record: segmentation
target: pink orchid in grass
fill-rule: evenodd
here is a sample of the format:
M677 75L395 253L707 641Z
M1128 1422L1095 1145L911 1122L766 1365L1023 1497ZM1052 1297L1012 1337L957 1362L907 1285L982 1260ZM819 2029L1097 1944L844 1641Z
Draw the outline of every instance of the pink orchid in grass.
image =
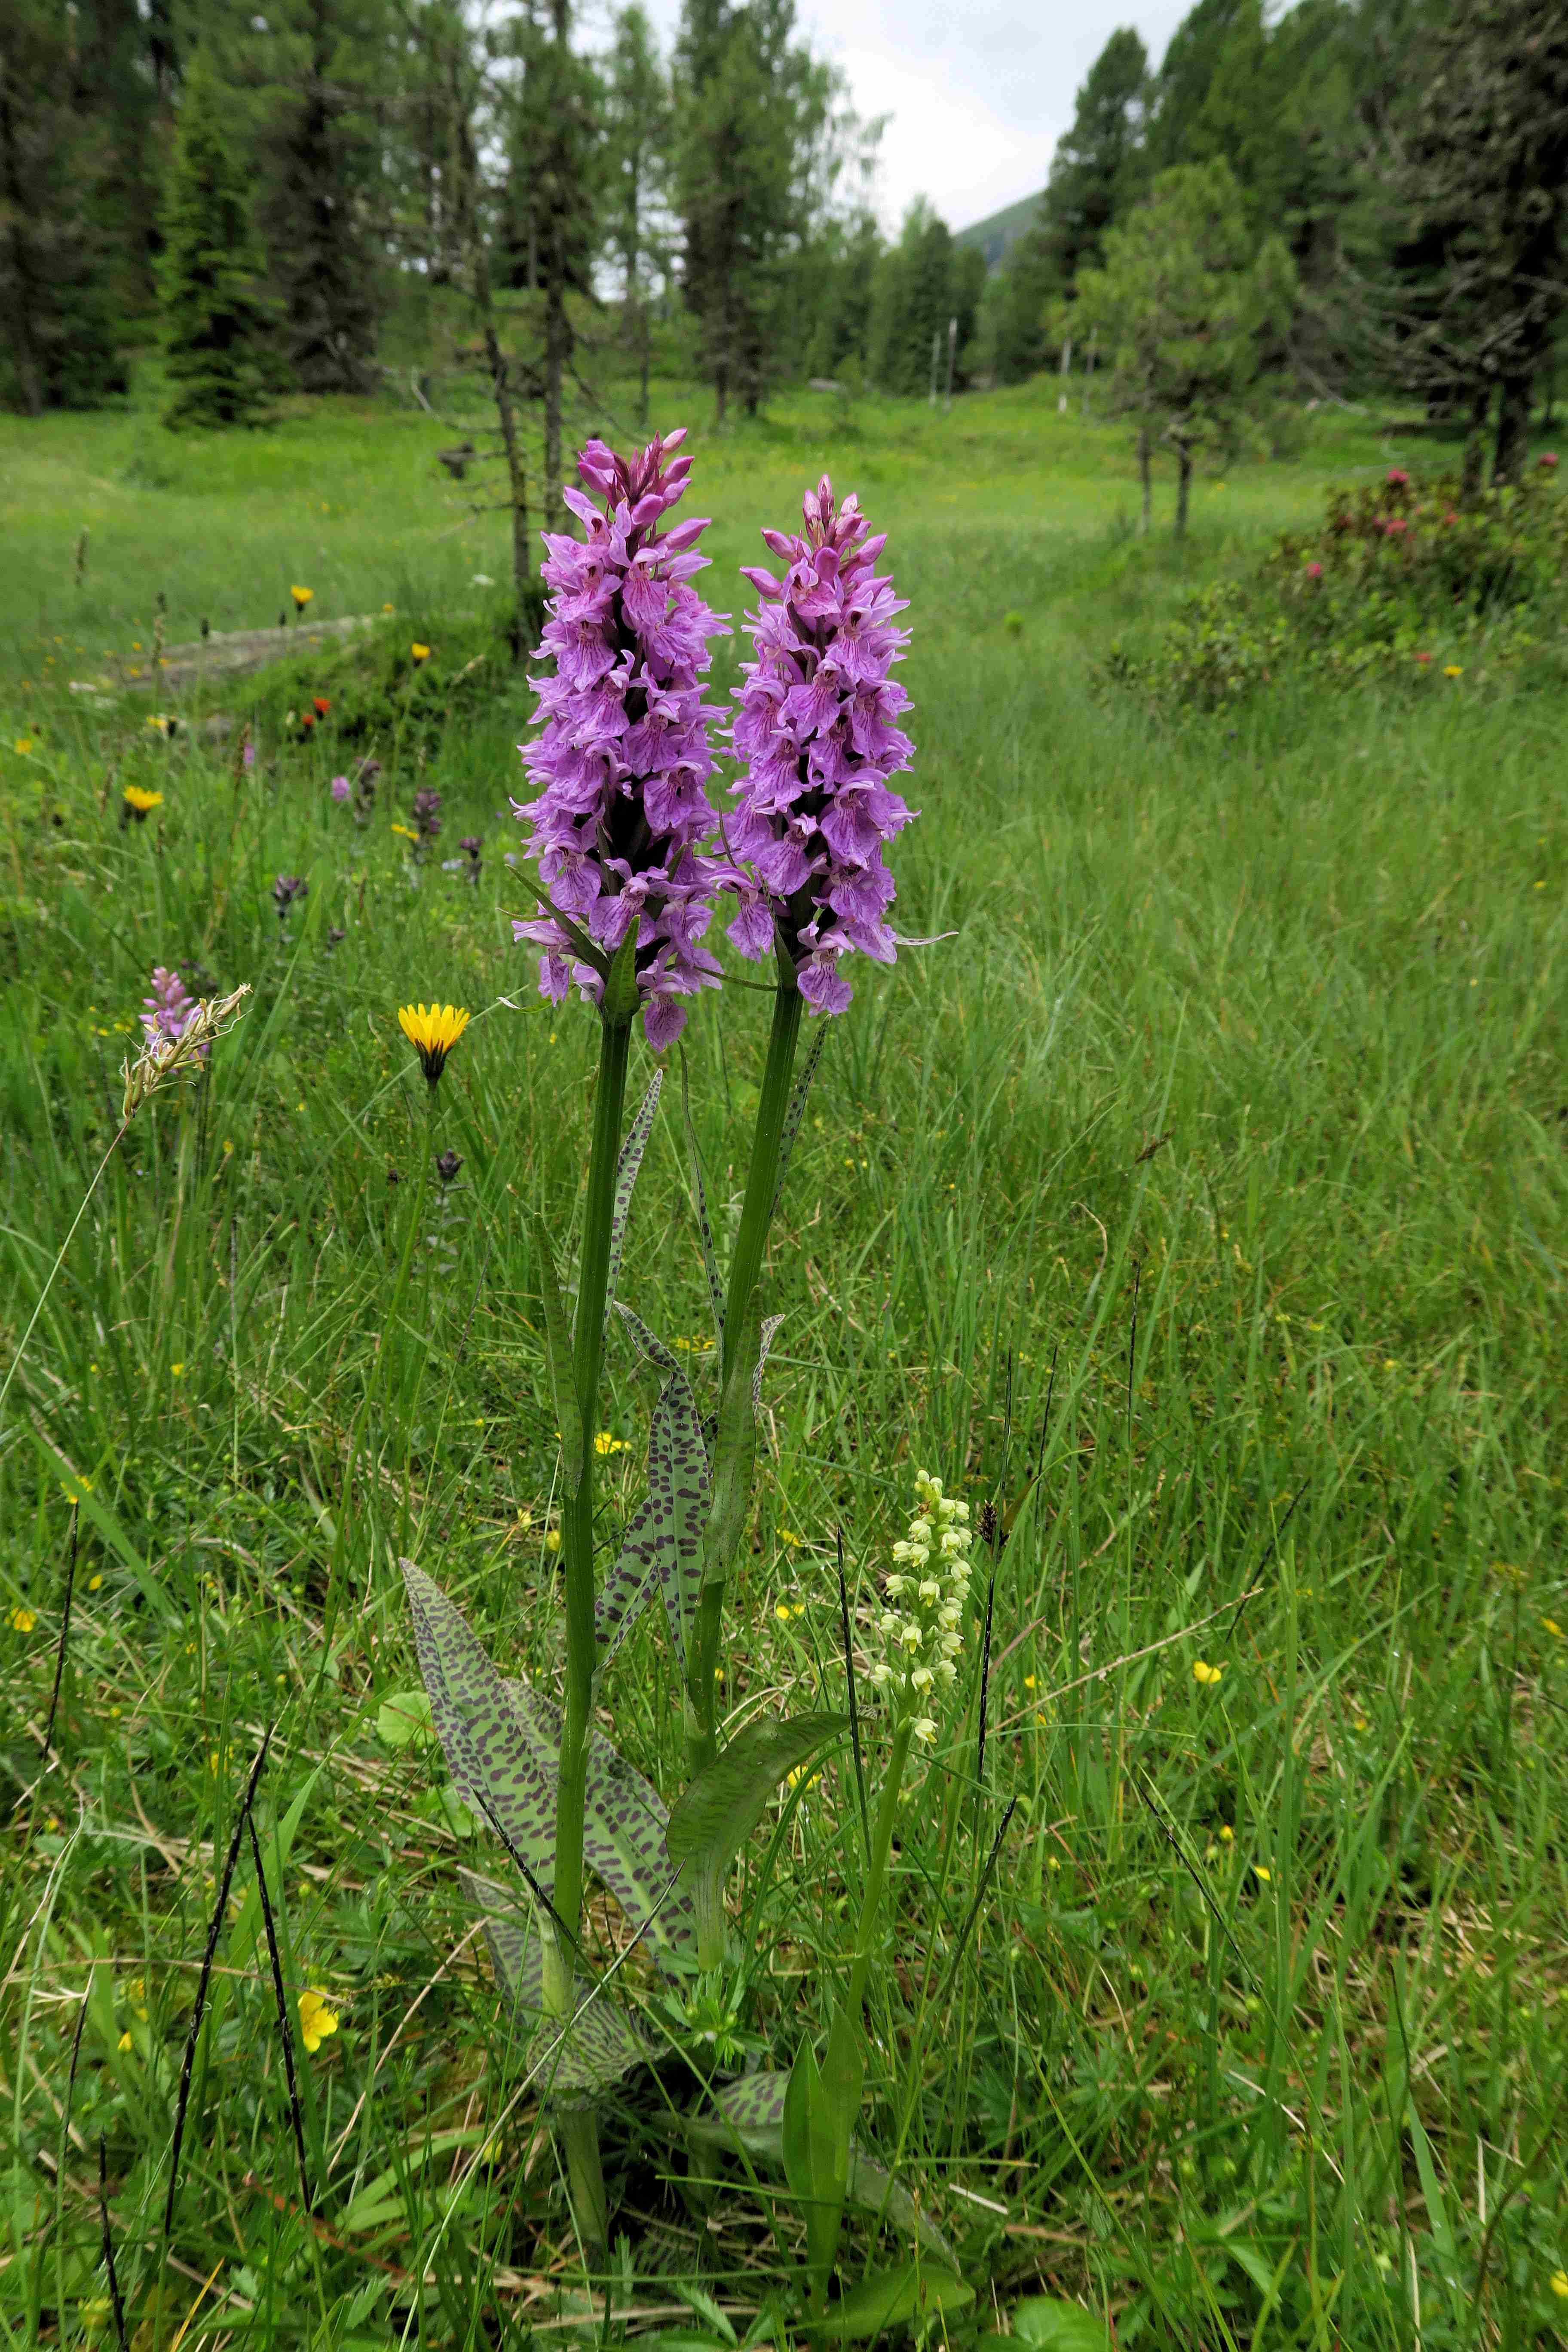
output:
M648 1043L660 1050L685 1027L684 998L720 982L721 968L703 944L715 891L731 868L710 852L719 820L705 791L712 768L708 723L721 713L702 701L700 679L709 666L708 640L728 630L689 583L710 560L695 551L706 518L659 530L664 515L684 495L691 460L675 455L685 430L658 437L637 457L620 457L596 439L581 451L578 471L585 488L563 493L585 536L547 535L543 578L552 593L542 648L554 658L554 676L532 679L543 731L521 752L540 797L513 810L529 824L542 886L540 916L513 923L514 937L541 946L540 992L559 1003L575 982L588 1000L600 1000L609 962L636 925L636 982Z
M330 787L331 796L334 803L344 803L351 797L352 788L347 776L341 774L332 778Z
M889 674L910 638L893 621L907 605L876 568L886 535L872 535L853 494L839 505L826 476L804 501L805 533L763 532L764 541L784 567L782 579L764 568L744 568L761 600L748 625L757 658L745 666L731 740L743 769L724 837L732 857L750 871L738 877L740 908L728 934L744 955L758 961L775 951L792 966L801 995L814 1013L837 1013L847 1008L853 992L838 967L845 955L858 950L891 963L899 942L887 919L896 889L882 853L913 814L888 780L910 765L914 746L896 723L910 698Z
M148 1045L178 1040L199 1011L198 1003L190 994L179 972L161 966L153 968L151 983L152 992L143 1001L144 1009L140 1017ZM205 1045L198 1049L204 1060L209 1049Z

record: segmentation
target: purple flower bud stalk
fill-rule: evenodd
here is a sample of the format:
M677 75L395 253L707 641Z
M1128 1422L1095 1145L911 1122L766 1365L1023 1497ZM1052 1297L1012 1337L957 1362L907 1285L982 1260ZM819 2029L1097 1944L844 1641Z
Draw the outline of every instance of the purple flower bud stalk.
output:
M151 981L152 992L144 999L140 1021L149 1045L162 1039L178 1041L199 1010L196 1001L192 998L178 971L154 967ZM207 1059L211 1048L204 1045L198 1049L202 1059Z
M872 535L853 495L838 505L826 477L803 500L804 534L763 533L784 573L747 569L761 601L747 625L757 658L743 666L731 740L742 771L723 831L740 904L728 936L752 961L773 955L779 978L742 1206L727 1282L721 1381L751 1378L740 1353L771 1227L803 1012L836 1015L852 1002L841 961L855 951L891 963L899 941L886 920L895 889L882 853L913 814L887 780L910 765L913 745L895 723L909 698L888 675L910 639L893 617L906 607L875 567L886 539ZM721 1634L723 1584L704 1583L689 1677L688 1763L695 1774L717 1754L712 1691Z

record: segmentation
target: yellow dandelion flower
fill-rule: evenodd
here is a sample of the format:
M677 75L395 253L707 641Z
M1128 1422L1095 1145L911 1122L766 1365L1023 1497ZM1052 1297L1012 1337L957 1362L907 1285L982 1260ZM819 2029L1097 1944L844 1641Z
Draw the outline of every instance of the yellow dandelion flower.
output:
M416 641L411 644L410 649L412 659L416 667L422 666L429 657L431 649L429 646Z
M31 753L34 748L34 739L29 735L16 739L14 748L16 753L24 755Z
M1199 1658L1193 1665L1194 1680L1203 1686L1211 1686L1218 1684L1223 1677L1224 1666L1213 1665Z
M467 1009L433 1003L427 1008L421 1003L399 1008L398 1017L401 1028L417 1052L426 1081L433 1089L440 1078L447 1057L463 1033L470 1017Z
M313 2054L320 2047L322 2041L338 2031L340 2021L326 1994L317 1989L306 1989L298 1998L301 2038L306 2051Z
M36 1612L25 1605L17 1605L11 1610L9 1621L13 1630L24 1633L29 1633L35 1629L37 1622Z
M128 785L123 789L122 801L139 818L144 818L148 813L163 803L163 793L134 785Z
M289 592L297 611L301 611L313 600L314 591L307 586L292 585Z
M1444 667L1444 676L1450 678L1458 678L1463 675L1462 666L1449 665Z

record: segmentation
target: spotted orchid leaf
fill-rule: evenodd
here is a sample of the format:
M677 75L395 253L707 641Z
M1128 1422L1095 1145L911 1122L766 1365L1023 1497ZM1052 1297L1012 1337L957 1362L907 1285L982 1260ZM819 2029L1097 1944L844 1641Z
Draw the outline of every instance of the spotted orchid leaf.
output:
M597 1730L590 1738L585 1790L584 1861L615 1897L635 1929L644 1933L657 1958L681 1953L690 1945L694 1931L689 1896L679 1883L671 1886L673 1866L665 1846L669 1815L656 1790ZM555 1701L521 1679L502 1685L531 1755L553 1781L562 1733L562 1712Z
M653 1495L646 1496L626 1528L617 1561L595 1601L595 1619L596 1643L595 1688L635 1625L660 1578L659 1547L654 1532L655 1507Z
M536 2086L559 2104L574 2105L621 2079L648 2057L648 2046L613 1993L578 1978L574 1987L574 2014L569 2023L547 2015L543 2005L543 1943L535 1916L519 1908L502 1887L461 1869L458 1874L464 1895L482 1914L485 1937L498 1981L511 2005L511 2026L528 2056L524 2084Z
M709 2147L738 2146L751 2157L777 2169L783 2169L782 2134L789 2076L783 2072L764 2071L739 2078L713 2095L714 2117L694 2117L688 2126L689 2137ZM886 2168L858 2140L851 2138L846 2198L880 2217L903 2234L920 2242L941 2261L956 2267L957 2257L942 2232Z
M690 1109L689 1076L684 1053L681 1058L682 1106L692 1176L694 1210L718 1344L722 1349L725 1318L724 1288L720 1275L707 1202L701 1154Z
M666 1374L649 1424L647 1518L641 1539L656 1549L672 1645L681 1675L685 1675L689 1638L700 1599L703 1528L709 1513L710 1478L708 1444L689 1381L677 1357L624 1305L617 1308L641 1353Z
M501 1678L458 1608L411 1559L400 1561L412 1612L417 1656L430 1700L433 1722L458 1796L492 1822L534 1877L547 1900L553 1884L556 1795L553 1771L545 1769L523 1735Z
M781 1130L775 1187L769 1212L770 1225L778 1209L782 1198L793 1150L803 1120L811 1085L823 1054L828 1033L828 1024L824 1020L818 1024L805 1063L795 1086Z
M651 1083L624 1139L617 1160L611 1227L610 1248L603 1328L607 1331L620 1268L632 1195L653 1123L662 1088L664 1071L657 1067Z
M528 1221L538 1263L545 1330L546 1360L561 1442L563 1479L568 1495L575 1495L581 1480L584 1446L583 1418L574 1373L570 1329L558 1286L552 1251L542 1219L535 1215Z

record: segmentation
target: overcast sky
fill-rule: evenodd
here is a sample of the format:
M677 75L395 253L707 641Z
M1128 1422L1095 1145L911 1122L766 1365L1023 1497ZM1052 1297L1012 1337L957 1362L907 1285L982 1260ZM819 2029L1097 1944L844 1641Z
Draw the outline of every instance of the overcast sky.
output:
M1043 187L1055 142L1071 121L1075 93L1110 33L1124 23L1135 25L1156 64L1191 0L797 0L798 20L814 50L837 63L848 79L856 106L864 116L890 115L882 141L879 201L886 225L892 229L911 198L925 194L955 230ZM680 0L647 0L648 11L668 47L679 22Z

